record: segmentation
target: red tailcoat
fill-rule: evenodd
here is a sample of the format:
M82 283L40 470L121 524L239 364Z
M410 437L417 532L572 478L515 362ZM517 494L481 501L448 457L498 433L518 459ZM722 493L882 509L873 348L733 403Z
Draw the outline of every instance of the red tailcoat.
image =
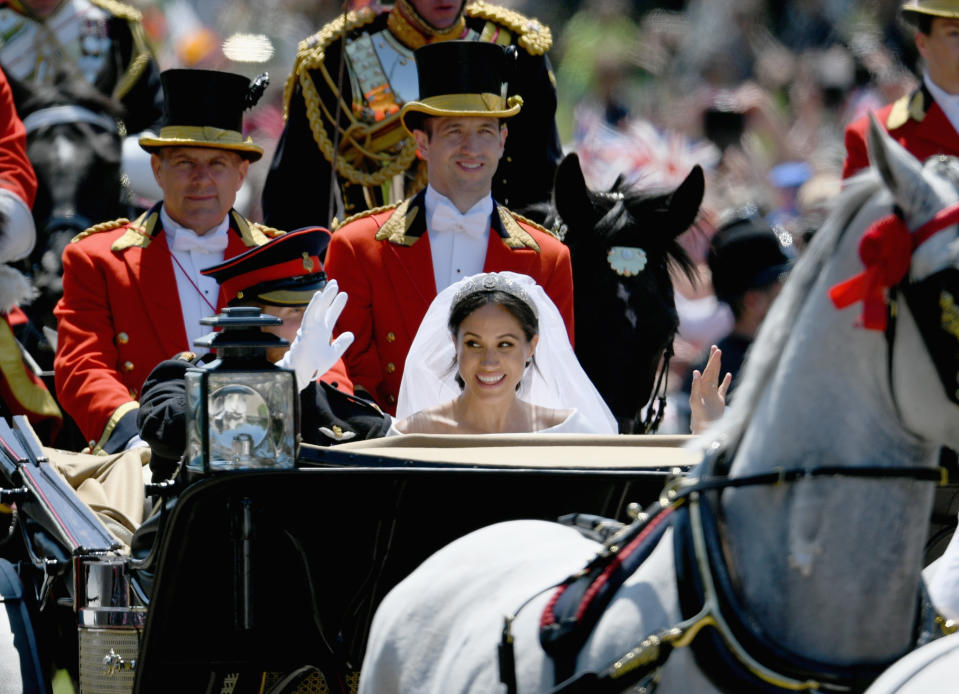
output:
M884 126L893 138L920 161L937 154L959 156L959 135L925 86L876 112L877 121ZM869 166L866 135L868 131L868 116L863 116L846 127L845 136L846 157L842 173L843 179Z
M407 353L421 321L437 293L425 217L423 192L391 209L369 212L349 220L336 230L328 247L325 267L328 274L350 298L337 324L337 332L352 331L356 339L344 356L349 374L356 386L364 388L384 410L394 413ZM573 334L573 289L569 250L562 242L540 228L498 205L494 205L490 236L483 271L511 271L530 275L542 286L563 316L571 341Z
M171 255L162 227L159 204L132 222L121 220L96 227L75 237L63 252L63 296L54 311L58 321L58 346L54 364L57 395L62 408L72 416L93 449L102 448L125 415L136 414L138 392L152 368L162 361L191 348L187 341ZM235 211L231 211L226 257L232 257L281 233L246 220ZM222 292L217 306L223 306Z

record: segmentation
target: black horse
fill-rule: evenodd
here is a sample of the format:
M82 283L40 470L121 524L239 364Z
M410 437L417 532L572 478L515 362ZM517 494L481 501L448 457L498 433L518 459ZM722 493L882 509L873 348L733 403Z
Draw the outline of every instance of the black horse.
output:
M696 271L690 258L675 239L695 223L704 192L704 174L697 165L674 191L658 193L644 192L629 185L620 177L608 192L594 192L587 187L576 153L567 155L557 169L552 205L523 211L557 232L570 249L574 283L575 351L583 367L615 415L622 433L651 433L659 426L665 404L666 377L673 339L679 324L670 274L673 265L694 281ZM656 400L643 416L642 409L654 396Z
M61 71L52 85L31 85L8 76L17 110L27 129L27 154L38 177L38 190L33 210L38 240L26 268L40 294L25 310L36 325L55 327L52 311L62 292L62 250L74 235L94 224L130 214L130 208L125 204L121 176L122 139L116 123L124 111L118 102L107 97L76 72Z

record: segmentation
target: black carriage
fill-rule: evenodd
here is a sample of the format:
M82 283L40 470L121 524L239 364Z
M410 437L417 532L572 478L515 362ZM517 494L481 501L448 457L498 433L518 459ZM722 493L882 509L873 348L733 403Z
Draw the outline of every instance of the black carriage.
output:
M515 435L476 437L405 436L323 448L301 445L296 469L223 473L199 479L186 486L135 534L129 556L45 459L45 449L24 442L23 428L14 439L23 447L5 467L7 495L19 513L16 549L7 548L0 573L8 614L16 608L21 619L10 626L26 692L50 690L49 660L66 661L82 692L121 691L354 691L369 623L381 598L428 555L461 535L490 523L519 518L555 519L572 514L586 532L601 532L593 517L628 520L629 504L650 504L672 471L689 468L696 457L680 447L688 436L575 436ZM42 477L41 489L24 479Z

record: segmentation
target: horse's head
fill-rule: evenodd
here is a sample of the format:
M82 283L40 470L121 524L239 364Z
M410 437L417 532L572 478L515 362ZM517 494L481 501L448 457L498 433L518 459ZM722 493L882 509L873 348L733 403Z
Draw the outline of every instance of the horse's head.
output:
M570 154L562 161L557 172L554 193L555 208L566 228L564 240L570 249L574 279L576 334L576 352L584 367L618 419L630 421L651 397L657 368L679 325L670 276L670 264L691 275L693 264L676 239L694 223L704 194L704 171L697 165L673 192L645 192L629 186L619 179L608 192L594 192L587 187L576 154Z
M31 309L35 317L46 323L40 314L50 310L62 291L60 281L61 269L60 258L63 248L75 234L94 224L123 215L120 163L122 146L116 120L123 115L119 103L105 96L81 76L70 72L62 72L52 85L31 85L11 79L15 104L27 130L27 154L37 175L38 187L33 213L37 234L37 245L31 257L34 280L42 294Z
M921 164L873 122L869 136L870 158L894 200L895 212L870 228L860 246L860 255L867 261L867 239L872 236L876 251L887 254L876 267L901 275L899 286L890 290L899 310L890 313L887 325L894 327L891 373L893 392L906 429L925 438L959 448L959 158L943 156L934 157ZM911 261L893 269L889 266L892 254L911 255Z

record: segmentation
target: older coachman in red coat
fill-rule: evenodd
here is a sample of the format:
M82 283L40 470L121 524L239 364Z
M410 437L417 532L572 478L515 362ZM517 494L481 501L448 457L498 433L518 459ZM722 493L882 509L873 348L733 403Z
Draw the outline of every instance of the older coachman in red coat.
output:
M350 298L336 328L354 333L355 341L344 357L355 387L365 389L383 409L394 414L407 351L430 304L440 290L473 273L508 270L532 276L546 291L563 316L569 336L573 335L572 273L568 248L550 233L498 204L491 195L493 177L508 137L506 121L520 111L523 99L507 95L507 78L515 55L497 44L471 41L449 41L426 45L416 51L420 98L406 104L401 112L402 123L415 139L419 155L427 162L429 183L426 190L393 206L370 211L345 221L334 233L327 254L326 270Z
M914 92L879 110L875 116L896 141L921 161L938 154L959 156L959 41L956 37L959 30L959 0L908 0L901 8L903 18L916 28L914 39L925 66L920 87ZM846 156L842 173L844 179L869 166L866 139L868 128L868 115L849 124L845 133Z
M150 153L153 172L165 199L133 221L122 219L97 225L76 236L63 252L63 296L55 311L58 322L58 347L54 365L57 396L63 408L74 418L93 452L115 452L138 442L136 422L137 399L144 380L157 363L191 347L194 340L210 331L198 321L215 314L224 301L216 280L199 272L282 233L251 222L232 209L251 162L261 158L263 149L242 135L242 112L256 103L265 85L265 77L254 82L240 75L206 70L168 70L162 76L165 97L164 124L158 135L144 134L138 143Z

